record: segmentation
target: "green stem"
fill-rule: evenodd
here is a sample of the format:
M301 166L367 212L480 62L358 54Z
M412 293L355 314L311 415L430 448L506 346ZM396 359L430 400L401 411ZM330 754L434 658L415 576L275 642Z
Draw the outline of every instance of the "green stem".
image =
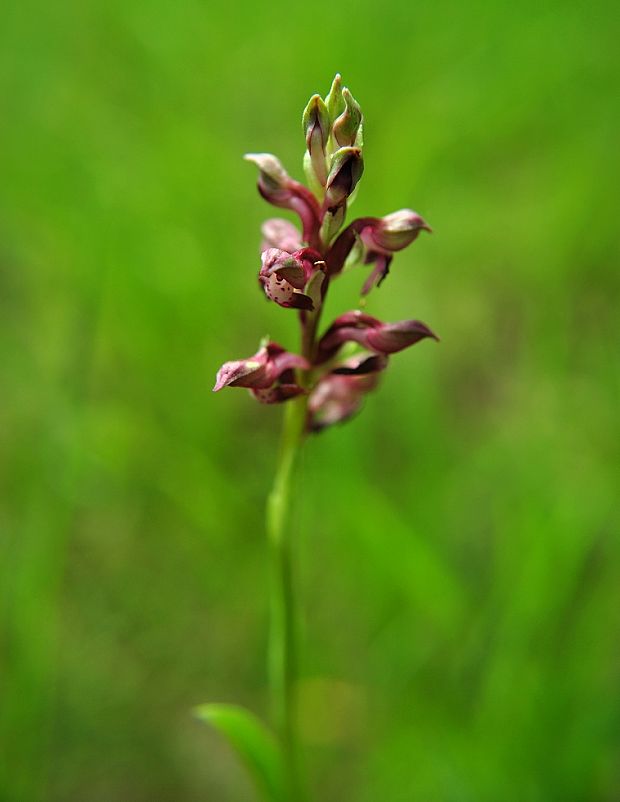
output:
M302 332L301 343L303 356L312 364L316 355L317 340L316 336L322 313L323 304L322 303L312 312L305 313L305 318L302 318ZM329 284L329 277L325 277L323 288L323 298L325 297Z
M302 396L286 403L281 445L274 483L267 505L267 528L272 564L271 601L271 627L269 649L269 670L274 709L284 752L285 763L288 774L287 783L291 802L302 802L303 797L299 763L295 687L297 671L296 629L297 619L293 577L290 530L288 526L290 507L291 483L295 462L304 436L307 410L307 396Z

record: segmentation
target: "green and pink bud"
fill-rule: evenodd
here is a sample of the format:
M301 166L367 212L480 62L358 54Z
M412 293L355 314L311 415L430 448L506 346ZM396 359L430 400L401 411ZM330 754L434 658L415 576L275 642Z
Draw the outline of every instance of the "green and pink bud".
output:
M326 107L332 124L344 110L345 106L345 102L342 93L342 81L341 76L338 72L334 78L329 92L325 100Z
M342 96L345 106L344 111L338 116L333 125L333 136L339 147L354 146L361 147L363 143L362 130L362 122L363 118L360 106L346 87L342 89Z
M363 173L364 166L361 149L357 147L342 147L334 153L326 184L325 205L328 210L345 204L354 191Z
M316 93L310 100L303 114L302 124L306 141L307 152L305 162L306 173L310 182L316 181L320 187L324 187L327 179L327 149L331 128L331 122L325 101Z

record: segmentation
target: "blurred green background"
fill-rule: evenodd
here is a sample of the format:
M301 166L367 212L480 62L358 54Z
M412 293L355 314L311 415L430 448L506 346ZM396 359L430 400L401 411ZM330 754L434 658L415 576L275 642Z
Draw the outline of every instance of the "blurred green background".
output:
M294 348L296 316L264 301L257 289L259 223L271 213L255 191L255 170L240 159L244 151L273 151L301 178L301 111L312 92L324 92L339 69L366 113L366 170L353 214L382 214L410 205L436 230L396 259L389 280L371 297L369 312L389 320L420 317L442 336L395 357L383 384L356 421L313 438L306 451L294 503L305 611L302 695L307 757L317 802L614 802L620 799L620 553L617 498L619 362L618 360L618 4L494 0L323 4L118 0L56 3L7 2L0 31L0 245L1 473L0 798L5 802L180 802L250 802L254 793L228 747L190 715L192 705L207 701L240 702L266 715L267 565L261 515L273 468L281 409L258 407L243 391L209 392L221 362L252 354L264 333ZM354 306L364 270L335 285L327 317Z

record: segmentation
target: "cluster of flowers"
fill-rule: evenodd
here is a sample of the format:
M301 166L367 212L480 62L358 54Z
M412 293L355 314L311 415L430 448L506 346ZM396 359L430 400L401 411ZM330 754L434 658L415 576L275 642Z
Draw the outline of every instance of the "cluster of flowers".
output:
M310 189L290 177L278 159L271 154L249 154L245 157L259 168L258 191L273 206L292 210L300 217L301 231L286 219L272 218L263 225L259 282L267 298L284 308L298 309L302 338L302 355L292 354L274 342L263 342L258 352L249 358L225 363L218 372L214 392L227 386L248 388L261 403L279 403L303 394L308 396L308 430L316 431L349 418L360 408L364 395L374 388L391 355L425 338L438 338L426 325L414 319L387 324L359 310L347 312L336 319L320 338L315 335L330 281L357 263L372 266L362 289L363 297L386 278L393 255L413 242L422 230L431 230L417 212L405 208L381 218L369 217L356 219L341 231L348 209L363 171L362 146L362 116L360 107L337 74L325 100L315 94L306 107L302 119L307 146L303 164Z

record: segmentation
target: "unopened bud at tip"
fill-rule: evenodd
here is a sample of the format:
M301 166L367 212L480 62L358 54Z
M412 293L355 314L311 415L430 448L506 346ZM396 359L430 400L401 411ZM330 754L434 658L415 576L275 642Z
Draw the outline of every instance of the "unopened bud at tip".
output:
M321 135L323 146L325 145L329 136L330 128L330 120L326 105L320 95L316 94L311 97L303 113L302 123L308 146L310 148L310 139L315 128L318 128Z
M321 187L325 185L327 176L326 149L331 130L331 123L329 114L325 103L319 95L315 93L308 103L302 117L302 124L306 140L306 146L309 159L310 179L313 174Z
M343 110L345 106L345 102L342 96L342 81L340 73L337 73L334 78L329 92L326 98L326 105L331 121L334 121Z
M344 110L334 123L333 132L337 143L341 146L351 146L355 144L361 144L357 139L361 140L362 111L359 105L352 95L348 88L344 87L342 90L342 96L345 106Z
M340 205L352 194L363 173L364 166L360 148L352 147L342 147L334 155L327 179L326 190L326 199L332 207Z

